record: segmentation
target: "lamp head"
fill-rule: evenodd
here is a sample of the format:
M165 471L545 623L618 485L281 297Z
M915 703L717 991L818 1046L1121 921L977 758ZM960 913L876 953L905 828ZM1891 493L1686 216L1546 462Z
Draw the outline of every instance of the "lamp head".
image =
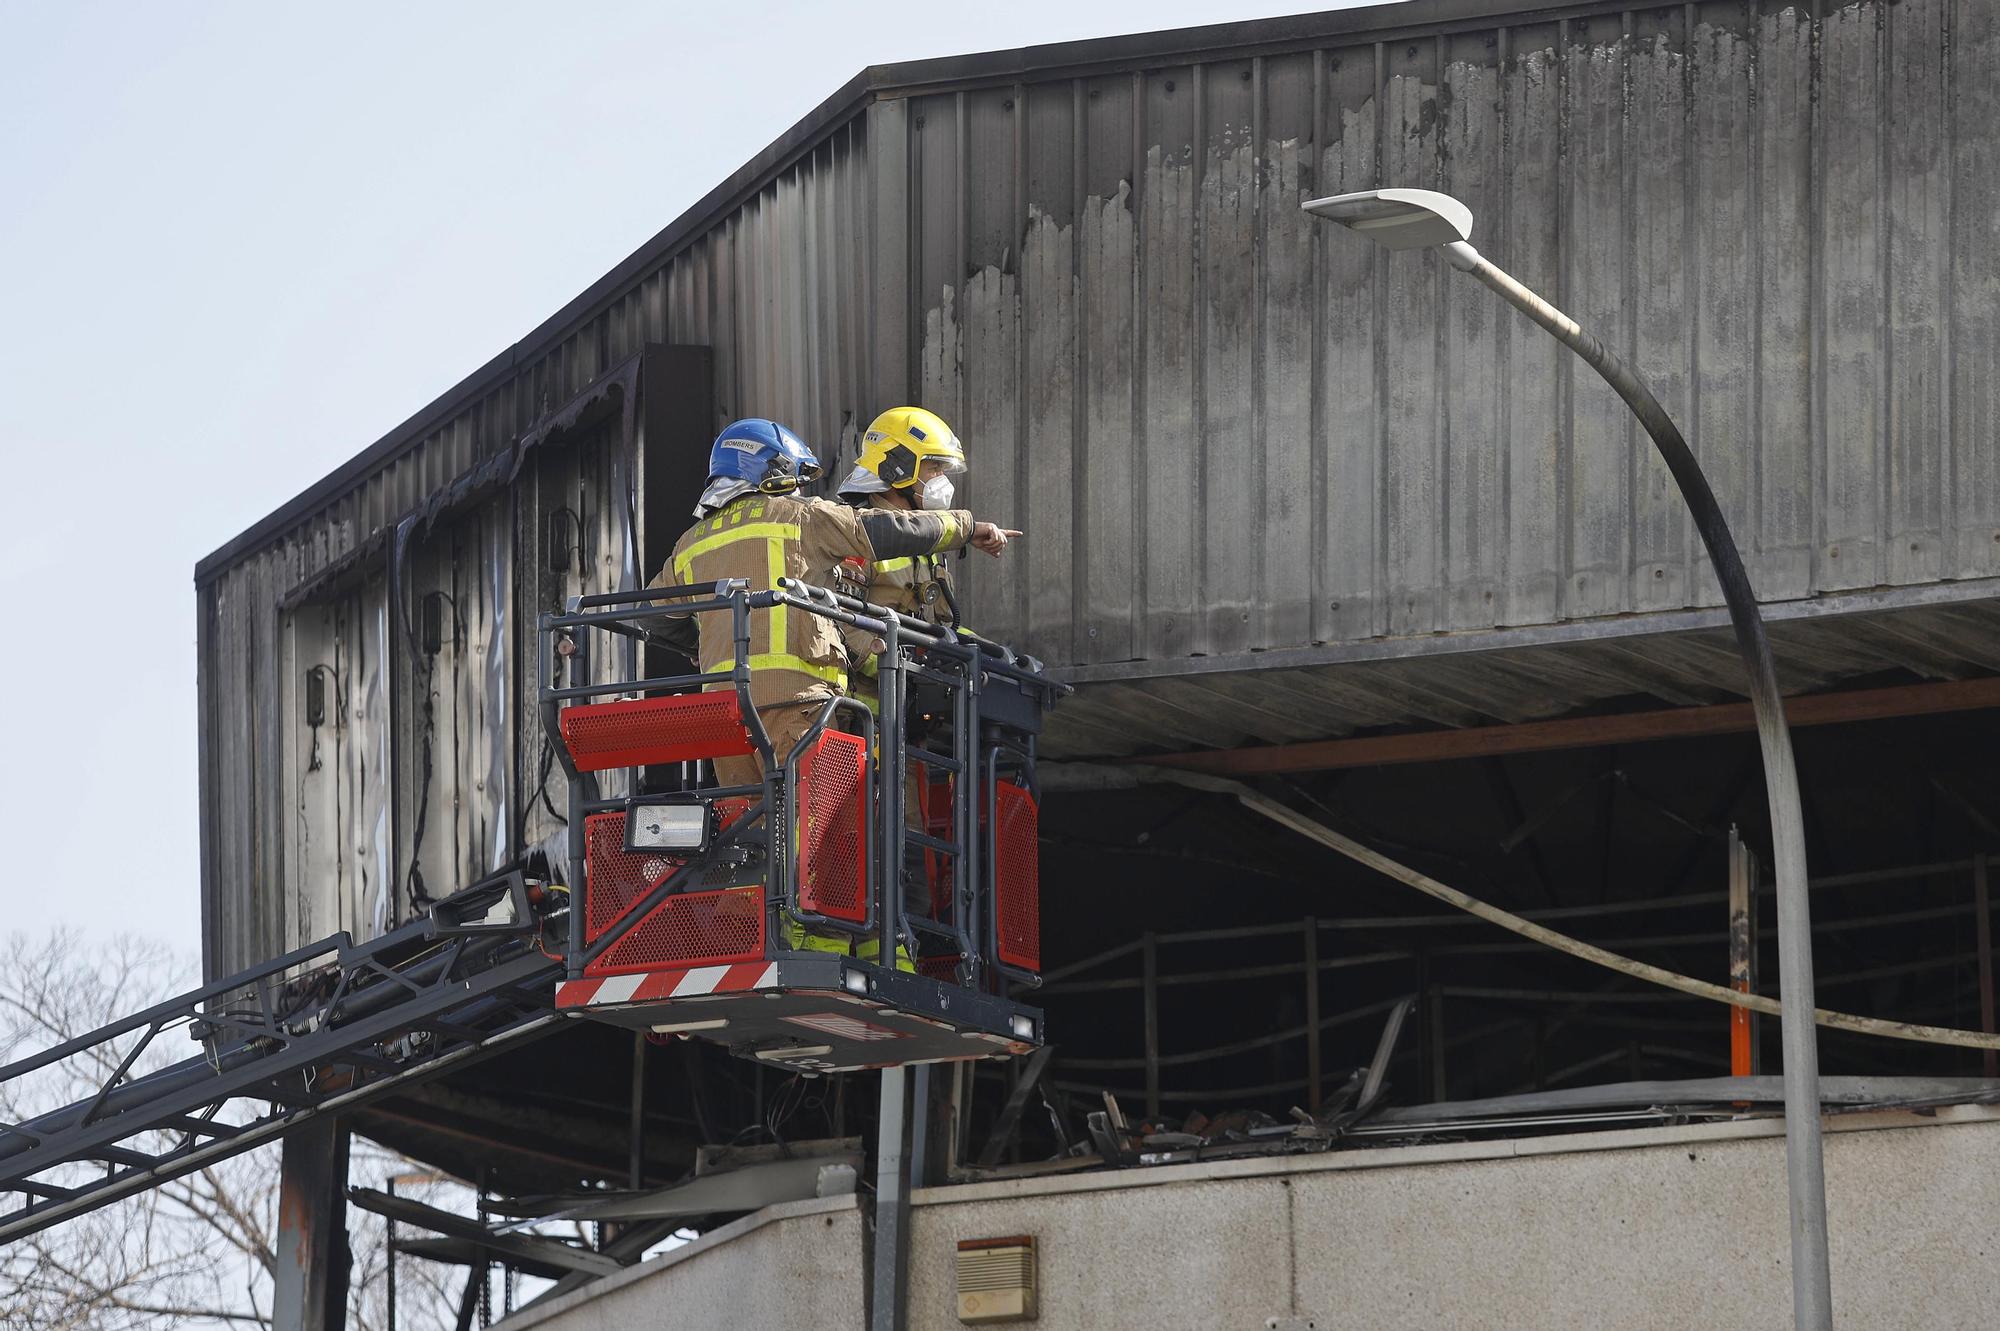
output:
M1301 206L1305 212L1339 223L1386 248L1398 250L1444 245L1468 240L1472 222L1470 209L1454 197L1433 191L1391 188L1358 192L1305 201Z

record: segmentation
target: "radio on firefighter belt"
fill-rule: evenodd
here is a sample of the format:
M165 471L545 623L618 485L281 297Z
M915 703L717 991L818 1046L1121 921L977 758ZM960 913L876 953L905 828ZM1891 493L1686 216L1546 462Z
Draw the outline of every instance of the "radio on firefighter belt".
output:
M919 743L950 725L952 714L952 691L949 686L919 677L907 681L903 728L907 742ZM939 569L938 575L906 585L914 605L911 617L931 622L971 643L980 641L962 629L960 609L948 580ZM849 559L835 569L835 590L859 603L867 603L872 588L866 578L866 566L860 559ZM912 664L922 665L926 656L922 643L909 643L905 649ZM945 615L934 618L934 607L942 599ZM936 560L917 560L916 564L935 564Z
M948 728L952 719L952 689L948 686L919 678L906 684L905 731L908 742L917 743ZM1017 657L1010 649L963 627L957 602L948 582L941 578L929 584L942 596L948 611L948 619L943 626L953 633L959 642L978 649L982 654L1011 664ZM913 662L922 664L925 649L917 643L907 649Z

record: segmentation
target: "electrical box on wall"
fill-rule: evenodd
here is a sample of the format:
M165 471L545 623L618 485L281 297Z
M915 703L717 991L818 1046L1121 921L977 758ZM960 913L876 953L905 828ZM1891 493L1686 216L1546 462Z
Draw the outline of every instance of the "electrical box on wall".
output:
M956 1245L956 1286L959 1322L968 1325L1029 1321L1038 1315L1036 1253L1035 1236L1026 1235L995 1238L962 1240Z

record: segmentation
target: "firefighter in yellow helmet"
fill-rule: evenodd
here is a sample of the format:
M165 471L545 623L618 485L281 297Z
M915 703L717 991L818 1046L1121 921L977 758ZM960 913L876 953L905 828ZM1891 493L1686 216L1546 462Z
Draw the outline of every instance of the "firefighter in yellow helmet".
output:
M838 496L861 512L882 515L950 510L954 497L953 476L966 470L964 447L945 420L922 407L903 406L880 413L865 431L858 463L839 486ZM867 562L849 559L844 570L851 581L859 583L865 600L937 626L959 629L959 615L946 552L914 555L888 554ZM913 913L928 913L931 907L924 852L912 847L905 868L905 907ZM925 831L926 769L913 761L906 766L905 812L908 826ZM853 694L874 708L876 693L871 657L852 680ZM997 529L995 541L969 543L995 556L1018 531Z
M951 477L967 470L963 445L947 423L924 407L895 407L877 416L865 433L858 463L839 486L839 497L862 511L897 513L950 510L955 496ZM935 625L958 626L957 606L946 552L927 555L882 557L857 570L850 560L849 568L868 588L865 599ZM978 546L996 555L1008 539L1021 533L1002 529L999 544Z

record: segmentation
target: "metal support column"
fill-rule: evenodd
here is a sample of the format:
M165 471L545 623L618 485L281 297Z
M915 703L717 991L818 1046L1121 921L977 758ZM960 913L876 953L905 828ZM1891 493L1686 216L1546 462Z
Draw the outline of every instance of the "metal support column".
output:
M1447 1099L1445 1026L1443 1013L1444 989L1433 984L1426 992L1428 1047L1431 1070L1430 1099L1434 1102L1442 1102Z
M1158 1120L1161 1112L1160 1083L1160 1056L1158 1006L1157 943L1152 931L1143 935L1143 997L1146 1115L1149 1120Z
M906 1331L907 1272L909 1255L909 1156L911 1144L910 1077L906 1068L898 1067L882 1071L878 1132L875 1219L869 1331Z
M644 1187L644 1108L647 1031L635 1031L632 1056L628 1137L628 1166L629 1186L634 1192Z
M935 1181L932 1169L932 1154L936 1138L932 1064L919 1064L911 1068L910 1151L907 1175L910 1189L929 1186Z
M948 1074L943 1081L944 1091L941 1121L944 1131L944 1139L940 1153L942 1160L940 1180L947 1183L960 1180L965 1166L970 1163L970 1136L974 1064L970 1061L958 1061L949 1065Z
M1973 861L1973 881L1976 917L1976 938L1981 1030L1990 1034L1996 1031L1996 1012L1990 905L1986 855L1982 852L1975 855ZM1990 1049L1982 1052L1983 1075L1989 1078L2000 1076L2000 1053Z
M396 1221L393 1216L386 1218L385 1260L386 1274L386 1310L385 1315L386 1331L395 1331L397 1320L397 1234ZM397 1178L393 1175L386 1180L386 1193L392 1199L396 1198Z
M351 1255L347 1242L346 1212L349 1136L340 1119L330 1116L311 1120L283 1137L272 1325L273 1331L344 1331Z
M1317 1115L1322 1106L1322 1050L1317 933L1317 919L1308 916L1303 923L1305 1003L1307 1046L1308 1111Z
M1441 1052L1430 1038L1431 1022L1420 1020L1417 1031L1417 1066L1414 1079L1419 1100L1423 1102L1440 1102L1444 1097L1436 1084L1435 1067L1441 1059ZM1431 967L1428 947L1421 947L1416 951L1414 991L1426 999L1442 998L1442 988L1431 983Z

